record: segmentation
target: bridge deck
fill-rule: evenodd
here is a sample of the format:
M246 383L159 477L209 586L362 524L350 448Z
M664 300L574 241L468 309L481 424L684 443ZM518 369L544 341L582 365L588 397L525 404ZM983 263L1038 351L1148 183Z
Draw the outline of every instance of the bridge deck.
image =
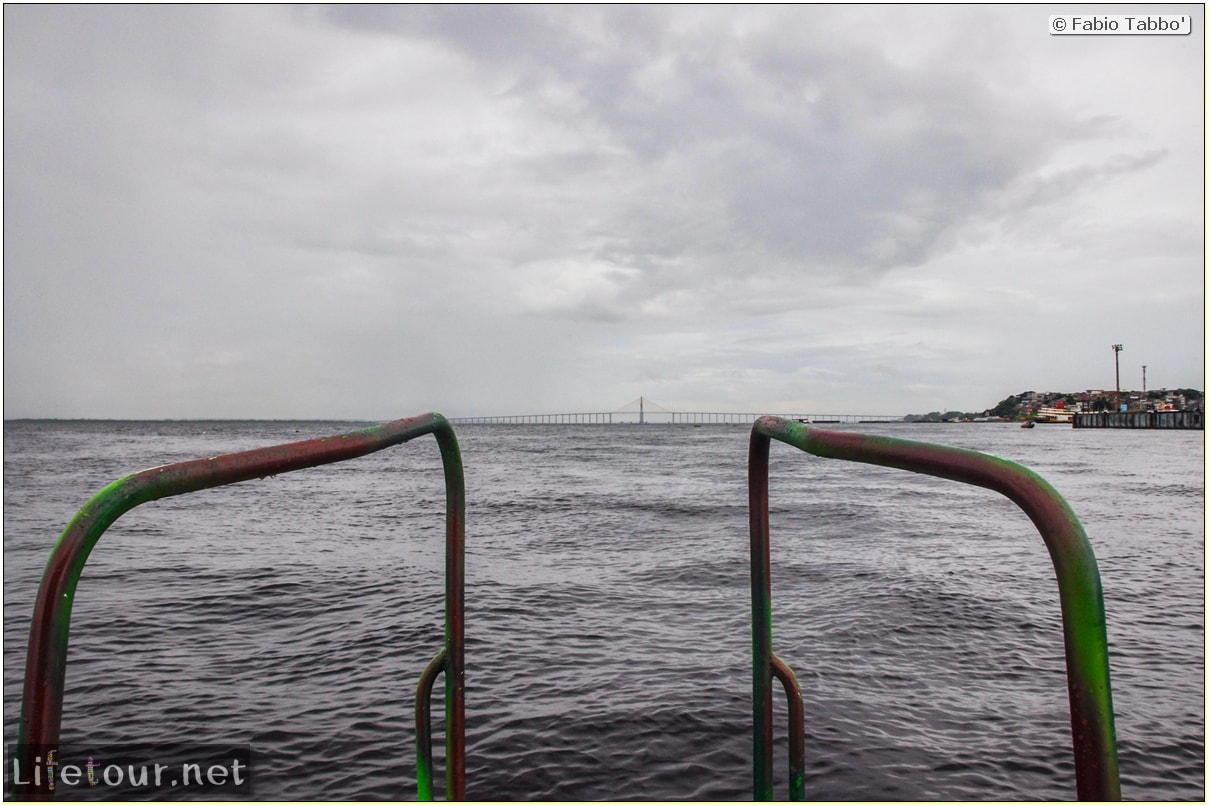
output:
M722 424L734 424L749 425L768 413L730 412L657 411L642 413L625 411L591 412L481 416L450 418L450 422L456 425L479 424L681 424L687 425ZM843 424L901 422L903 418L896 415L820 414L779 414L782 418L806 421L819 424Z

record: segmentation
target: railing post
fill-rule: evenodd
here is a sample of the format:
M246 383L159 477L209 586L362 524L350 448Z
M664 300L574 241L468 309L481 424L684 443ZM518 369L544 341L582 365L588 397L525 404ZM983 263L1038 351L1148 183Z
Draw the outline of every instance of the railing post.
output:
M465 740L464 581L465 572L464 535L465 492L463 467L459 447L452 428L446 427L435 432L441 454L445 478L447 532L446 549L446 626L445 649L447 660L445 671L446 691L446 800L465 800Z
M753 430L749 448L749 495L753 694L753 797L757 800L773 800L773 777L772 750L773 742L771 668L772 651L768 495L768 477L769 437Z

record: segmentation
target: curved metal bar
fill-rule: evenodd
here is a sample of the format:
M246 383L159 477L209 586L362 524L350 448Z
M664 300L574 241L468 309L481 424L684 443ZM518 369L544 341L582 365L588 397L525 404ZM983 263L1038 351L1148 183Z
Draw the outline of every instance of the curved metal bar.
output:
M788 707L789 745L788 751L789 769L789 797L791 801L805 801L804 777L805 773L805 749L803 701L800 687L792 670L776 655L772 654L770 659L772 672L781 683L785 691Z
M447 702L447 775L460 777L450 782L449 793L464 793L464 674L463 670L464 488L460 455L452 428L441 414L429 413L339 435L156 467L120 479L100 490L69 523L51 553L37 596L31 628L18 733L18 753L59 743L71 611L78 582L91 550L108 527L131 508L150 501L362 456L431 433L435 435L442 453L447 493L446 541L447 547L446 647L450 669ZM20 760L28 770L31 759Z
M753 799L773 800L773 781L772 660L771 596L768 497L768 465L770 438L753 426L749 447L748 486L749 500L753 679Z
M771 726L767 676L770 672L771 634L768 545L768 454L770 439L776 439L815 455L903 469L981 486L1001 493L1021 507L1037 527L1047 547L1056 572L1062 615L1078 798L1082 800L1120 800L1120 788L1102 591L1096 559L1081 524L1063 498L1042 478L1013 462L978 452L894 438L822 430L778 417L761 417L753 426L749 455L749 494L752 554L754 690L756 797L771 797Z
M447 504L445 651L448 655L445 666L446 766L446 799L450 801L465 801L465 661L464 656L465 566L464 545L465 523L465 484L460 451L453 429L446 422L444 427L434 432L441 453L444 470Z
M418 683L415 703L418 801L430 801L434 800L433 789L430 704L432 692L437 676L446 670L447 653L443 648L430 662L423 672Z

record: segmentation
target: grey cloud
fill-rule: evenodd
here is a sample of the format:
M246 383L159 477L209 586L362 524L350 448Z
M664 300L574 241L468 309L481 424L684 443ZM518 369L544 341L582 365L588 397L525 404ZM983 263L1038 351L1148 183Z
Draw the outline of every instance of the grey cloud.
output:
M1045 177L1029 177L1021 182L1020 188L1012 188L1012 192L1006 195L1015 209L1030 209L1038 206L1058 203L1071 199L1078 193L1094 189L1116 178L1151 168L1169 156L1168 150L1160 148L1138 153L1117 154L1094 164L1083 164L1062 170Z
M121 385L162 383L142 401L207 400L238 416L311 402L344 417L335 387L366 386L377 412L442 394L470 409L506 408L555 393L583 398L642 379L688 394L744 394L735 367L747 366L778 400L810 383L837 390L903 391L876 367L893 366L939 389L946 365L965 373L988 328L1036 327L1099 328L1104 318L1068 294L1087 254L1120 276L1130 271L1101 237L1144 213L1144 194L1170 193L1169 173L1188 158L1166 122L1145 142L1146 123L1053 42L1021 22L1023 11L962 9L963 20L995 22L985 50L920 23L905 47L891 30L906 18L889 8L438 6L6 7L6 339L11 401L65 400L62 377L88 378L110 413L122 409ZM1154 216L1180 239L1132 247L1139 260L1161 251L1171 278L1198 271L1203 239L1192 202ZM1104 91L1103 100L1081 104L1017 69L1026 58L1058 71L1076 89ZM120 354L111 390L84 366ZM1083 202L1119 198L1119 205L1079 217ZM1162 79L1176 62L1131 62ZM1050 238L1051 217L1080 237ZM901 11L931 20L947 19L939 8ZM396 380L361 380L387 364ZM995 296L998 282L1029 293Z
M734 36L735 16L694 9L681 16L654 9L375 6L325 8L325 19L368 36L435 37L478 66L528 120L564 130L570 142L528 155L506 154L476 169L484 214L510 222L509 242L496 245L519 262L562 249L583 258L636 270L609 299L577 299L563 313L622 319L660 310L742 305L735 276L815 283L828 277L861 284L894 267L920 264L943 248L965 223L997 208L994 199L1072 138L1070 125L1039 104L1029 107L986 91L941 66L902 71L871 48L831 42L823 24L835 11L801 8L745 20L743 36ZM330 237L368 253L412 252L420 236L360 229ZM440 193L428 198L428 213L406 215L413 229L442 230ZM451 204L464 205L467 195L459 188ZM439 181L466 186L465 175ZM397 215L404 196L388 205ZM367 210L364 197L349 206Z
M409 9L331 12L368 30L393 29L438 34L468 57L516 79L512 92L541 112L577 126L588 144L622 149L634 158L615 169L654 176L632 181L633 200L603 213L613 259L642 267L647 280L635 293L656 293L669 277L650 256L693 261L695 276L731 273L738 257L755 272L791 263L804 279L836 272L861 280L892 267L921 263L943 245L946 234L993 205L992 199L1070 140L1070 125L1040 105L1030 108L988 92L946 69L901 71L867 47L835 47L813 32L810 19L833 11L792 9L732 38L726 18L706 18L685 34L653 9L615 14L592 9L565 17L532 9L440 7L413 14ZM575 200L585 203L612 178L599 151L583 150L577 161L562 158L527 167L552 189L583 181ZM698 220L714 235L704 240L689 222Z

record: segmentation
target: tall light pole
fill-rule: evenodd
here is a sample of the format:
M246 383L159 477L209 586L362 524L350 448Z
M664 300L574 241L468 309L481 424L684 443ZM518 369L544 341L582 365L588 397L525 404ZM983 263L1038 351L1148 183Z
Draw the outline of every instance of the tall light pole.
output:
M1119 352L1123 350L1123 345L1119 344L1115 344L1111 346L1114 351L1116 362L1116 410L1120 411L1120 394L1119 371Z

